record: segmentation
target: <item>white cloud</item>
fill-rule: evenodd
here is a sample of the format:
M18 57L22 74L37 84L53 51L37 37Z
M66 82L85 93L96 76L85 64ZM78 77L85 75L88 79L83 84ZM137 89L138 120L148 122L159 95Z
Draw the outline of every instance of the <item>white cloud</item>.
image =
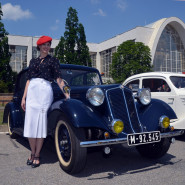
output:
M174 0L177 1L185 1L185 0Z
M54 25L49 28L53 31L55 31L59 29L59 25L58 25L60 22L60 20L58 19L55 20L55 25Z
M97 13L96 11L93 15L104 16L106 16L106 13L101 9L99 9Z
M13 5L10 3L6 3L8 4L5 4L2 6L3 16L2 18L4 19L18 21L16 20L24 19L28 19L32 17L32 13L28 10L22 10L20 5Z
M122 11L126 11L125 10L127 6L126 1L124 0L117 0L116 4L117 2L117 7L121 9Z
M51 26L50 29L53 31L59 30L57 29L59 28L58 25L53 25L55 26Z
M57 25L60 21L59 19L56 19L55 23L56 22Z

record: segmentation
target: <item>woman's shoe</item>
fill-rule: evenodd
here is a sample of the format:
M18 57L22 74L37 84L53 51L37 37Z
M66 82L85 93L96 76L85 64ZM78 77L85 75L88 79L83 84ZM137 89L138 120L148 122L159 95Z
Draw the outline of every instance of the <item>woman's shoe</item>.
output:
M38 160L39 161L38 165L37 163L33 163L32 161L32 168L35 168L40 166L40 157L34 157L34 160Z
M36 155L32 154L31 155L30 159L27 160L27 165L32 165L34 156Z

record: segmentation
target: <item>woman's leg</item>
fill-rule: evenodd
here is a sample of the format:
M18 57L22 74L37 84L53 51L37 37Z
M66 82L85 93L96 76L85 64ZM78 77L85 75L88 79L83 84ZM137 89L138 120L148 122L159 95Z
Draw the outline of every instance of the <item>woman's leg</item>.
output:
M36 138L28 138L29 143L31 150L32 157L31 155L33 161L34 157L34 156L36 152ZM31 158L30 159L31 161Z
M40 157L40 152L42 148L44 140L44 138L37 138L36 141L36 146L35 157ZM37 164L41 163L40 162L38 158L36 159L35 159L33 163Z

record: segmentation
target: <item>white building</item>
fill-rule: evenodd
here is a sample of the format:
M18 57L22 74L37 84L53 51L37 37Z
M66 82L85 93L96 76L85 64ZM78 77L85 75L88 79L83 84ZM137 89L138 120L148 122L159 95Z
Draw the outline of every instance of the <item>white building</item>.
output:
M109 79L110 76L109 71L109 67L112 61L112 55L116 50L119 45L125 41L130 40L134 40L137 42L142 42L146 45L148 45L151 50L152 59L152 63L154 67L154 71L185 72L185 23L176 17L171 17L169 18L164 18L153 23L145 26L139 26L133 29L118 35L112 38L97 44L95 43L87 43L90 53L93 67L95 67L105 74L105 79ZM10 52L12 53L11 61L11 65L13 70L19 72L23 68L29 65L29 62L32 57L37 57L39 54L36 48L36 42L38 39L38 37L12 35L8 35L10 48ZM51 48L51 54L53 53L54 49L58 44L59 40L53 39Z

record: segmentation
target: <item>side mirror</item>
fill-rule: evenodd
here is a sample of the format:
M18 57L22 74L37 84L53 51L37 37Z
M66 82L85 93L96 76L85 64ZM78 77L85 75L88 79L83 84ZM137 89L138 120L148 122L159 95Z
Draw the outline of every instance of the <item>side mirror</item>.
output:
M102 73L100 73L101 76L105 76L104 75L103 71Z

